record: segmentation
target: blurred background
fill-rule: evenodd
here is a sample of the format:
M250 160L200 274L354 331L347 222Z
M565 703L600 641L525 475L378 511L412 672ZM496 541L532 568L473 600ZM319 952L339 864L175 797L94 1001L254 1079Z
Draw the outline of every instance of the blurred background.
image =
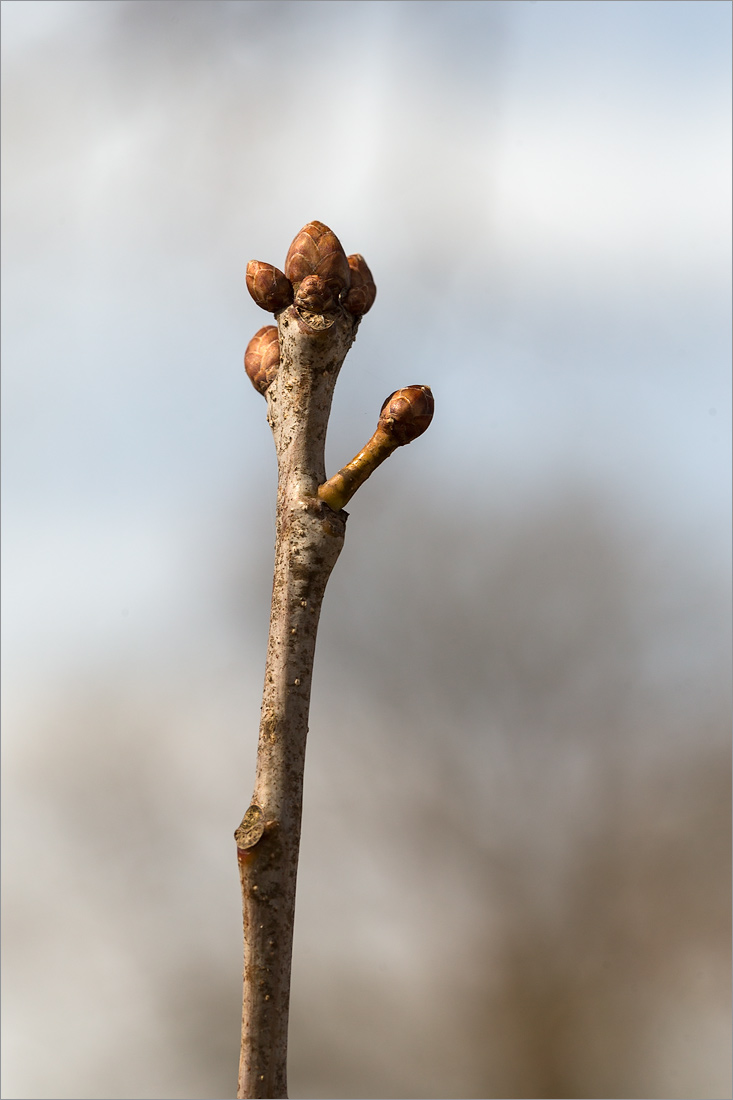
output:
M2 3L4 947L3 1095L19 1098L218 1098L235 1096L241 995L241 916L233 834L252 792L271 583L276 467L264 406L241 366L246 342L268 319L246 294L245 265L252 257L280 265L303 223L320 218L368 261L379 288L337 385L326 459L333 474L372 434L383 398L403 384L430 384L437 408L430 431L383 466L351 502L346 544L326 593L314 678L292 990L291 1097L730 1097L730 1074L730 5L722 2L507 2L6 0Z

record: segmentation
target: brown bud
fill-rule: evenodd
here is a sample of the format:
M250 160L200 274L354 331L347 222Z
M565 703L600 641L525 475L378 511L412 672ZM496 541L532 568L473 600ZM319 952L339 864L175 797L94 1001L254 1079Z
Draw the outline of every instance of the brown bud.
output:
M280 360L278 330L276 326L270 325L260 329L250 341L245 352L244 363L246 372L256 390L264 394L276 376Z
M304 278L299 285L295 297L295 304L299 309L318 314L322 314L333 311L337 305L337 300L333 293L331 286L319 275L309 275Z
M410 443L425 431L432 420L434 409L434 399L429 386L415 385L397 390L387 398L382 407L377 428L385 431L394 439L398 446Z
M400 446L410 443L427 429L433 416L434 401L430 388L426 386L411 386L394 392L383 404L376 430L371 438L354 459L327 481L318 487L318 497L334 511L342 509L358 489L385 460Z
M343 302L344 308L357 317L367 313L375 301L376 294L376 287L370 270L363 257L359 254L354 254L347 257L347 261L351 272L351 287Z
M344 251L337 237L329 228L319 221L314 221L307 224L294 239L288 252L285 264L285 274L296 289L301 281L309 275L319 275L328 283L336 297L349 288L351 275L349 265Z
M292 302L293 298L293 287L283 272L270 264L253 260L248 263L246 275L247 287L256 304L269 312L277 312Z

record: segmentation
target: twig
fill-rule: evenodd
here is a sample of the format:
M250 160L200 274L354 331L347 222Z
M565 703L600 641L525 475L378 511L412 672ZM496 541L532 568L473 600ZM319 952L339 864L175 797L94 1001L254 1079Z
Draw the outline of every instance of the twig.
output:
M426 429L432 416L432 393L421 385L398 391L385 401L376 434L354 460L326 482L324 456L327 425L336 379L363 315L372 305L377 290L362 256L346 256L336 236L321 222L307 224L291 244L284 272L255 260L247 266L247 286L258 305L274 313L278 325L261 328L246 349L245 368L256 389L265 394L278 459L278 487L274 579L255 786L251 803L235 834L241 882L244 929L244 988L238 1098L287 1098L286 1065L290 975L305 752L314 653L320 609L328 578L343 545L347 515L342 506L383 459Z

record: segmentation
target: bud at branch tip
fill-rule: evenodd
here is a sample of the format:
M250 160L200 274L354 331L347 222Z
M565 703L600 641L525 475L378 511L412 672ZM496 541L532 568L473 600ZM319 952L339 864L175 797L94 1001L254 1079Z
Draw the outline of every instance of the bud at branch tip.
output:
M334 511L341 510L358 489L378 466L398 447L410 443L426 430L433 418L434 400L430 388L422 385L415 385L398 390L389 396L383 404L375 433L355 458L318 489L318 497Z

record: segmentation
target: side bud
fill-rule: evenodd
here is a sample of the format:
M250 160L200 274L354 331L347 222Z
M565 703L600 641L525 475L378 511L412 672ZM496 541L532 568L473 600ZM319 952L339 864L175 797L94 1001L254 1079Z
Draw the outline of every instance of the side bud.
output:
M354 254L347 257L347 261L351 272L351 284L350 289L343 301L344 308L355 316L363 316L372 306L376 296L376 287L370 270L363 257L359 254Z
M299 285L295 297L295 304L298 309L317 314L323 314L331 312L337 308L337 299L334 295L331 286L319 275L309 275L304 278Z
M355 458L325 483L318 487L318 498L335 511L342 509L358 489L378 466L382 464L398 447L410 443L427 429L433 416L434 402L430 388L426 386L411 386L394 392L384 403L376 429L372 437Z
M305 225L294 239L287 254L285 265L285 274L297 291L300 282L310 275L318 275L327 282L336 298L349 289L351 276L350 268L344 251L336 235L325 225L317 220Z
M253 260L248 263L246 274L247 287L253 299L260 308L273 313L278 312L293 301L293 287L285 274L271 264Z
M254 387L263 395L276 376L280 361L280 352L277 326L272 325L261 328L250 341L245 352L244 363L246 372Z
M429 386L413 385L396 391L386 399L381 409L378 427L389 434L398 446L410 443L427 429L432 419L434 410L434 399Z

